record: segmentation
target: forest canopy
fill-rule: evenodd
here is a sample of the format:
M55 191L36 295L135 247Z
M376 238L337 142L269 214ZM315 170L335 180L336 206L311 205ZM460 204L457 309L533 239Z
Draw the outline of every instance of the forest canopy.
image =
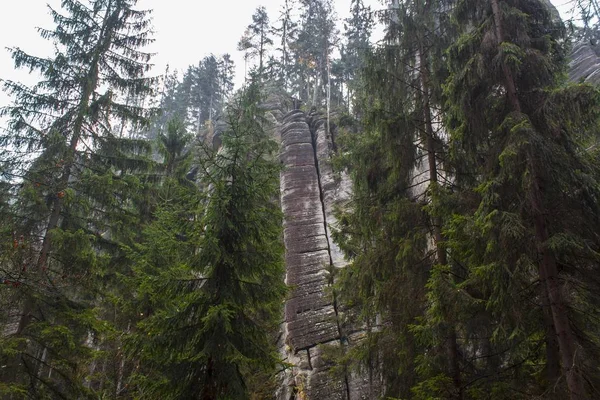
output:
M152 14L139 0L64 0L47 10L54 23L37 31L54 48L51 55L38 55L17 47L7 49L17 69L28 71L33 84L3 78L0 83L11 103L0 108L0 328L0 399L457 399L591 399L600 397L600 119L598 5L594 0L574 1L571 20L562 20L553 4L542 0L390 0L374 6L360 0L350 0L345 19L338 17L334 0L282 0L277 12L259 5L230 45L243 55L244 77L236 77L235 53L203 54L188 68L156 71Z

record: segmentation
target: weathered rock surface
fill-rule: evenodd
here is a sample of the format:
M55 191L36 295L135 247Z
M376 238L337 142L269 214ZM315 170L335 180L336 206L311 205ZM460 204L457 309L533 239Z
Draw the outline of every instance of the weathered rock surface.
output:
M280 104L278 109L272 114L277 126L272 135L281 142L280 157L284 169L281 175L281 204L284 215L284 238L286 250L286 282L292 289L286 305L280 348L285 359L291 366L283 375L280 389L277 394L278 400L313 400L330 399L334 400L377 399L383 386L381 377L339 372L333 373L331 364L327 360L327 354L333 347L338 354L366 338L362 327L343 322L340 313L352 312L339 307L334 301L330 286L330 268L343 268L346 264L343 254L330 236L337 226L335 209L349 200L351 193L351 182L347 175L334 172L331 162L333 152L335 127L329 125L321 114L307 115L299 109L286 113L284 107L290 108L289 100L283 108L279 99L272 99L273 106ZM580 43L574 47L569 72L571 80L600 83L600 51L588 43ZM423 193L423 188L418 183L426 167L426 159L422 166L414 171L415 193Z
M303 111L295 110L285 115L276 136L281 140L280 157L284 167L281 177L281 204L284 215L284 239L286 250L286 282L292 289L285 307L285 320L281 345L283 355L292 366L285 374L283 384L278 395L280 400L319 399L347 400L376 398L369 379L340 371L333 372L331 362L327 360L327 353L345 351L348 345L361 336L351 327L342 326L337 305L331 290L331 269L345 266L343 254L331 238L331 233L337 222L334 215L336 205L349 199L350 183L346 175L335 175L331 163L333 140L326 120L318 114L306 115Z
M582 81L595 84L600 84L600 46L596 45L592 45L589 41L582 41L575 44L571 56L571 60L569 64L569 79L576 82Z
M285 399L305 397L309 399L346 399L343 382L333 381L328 374L329 364L322 362L322 348L317 346L327 343L338 343L340 337L333 299L328 290L328 279L327 268L331 265L330 249L322 200L321 187L311 132L305 115L302 111L296 110L289 113L284 117L279 133L281 140L281 160L284 166L281 176L281 204L284 215L284 239L286 250L286 283L293 289L285 307L285 353L293 367L286 378L287 382L279 398Z
M333 170L331 160L333 153L332 126L328 129L327 120L319 115L312 115L310 118L311 128L314 138L314 144L323 199L324 212L327 225L327 235L330 245L330 249L333 266L340 268L346 266L346 261L342 252L334 241L331 236L332 230L337 228L337 220L335 216L335 209L337 205L343 204L350 199L351 191L351 183L349 177L345 174L336 174Z

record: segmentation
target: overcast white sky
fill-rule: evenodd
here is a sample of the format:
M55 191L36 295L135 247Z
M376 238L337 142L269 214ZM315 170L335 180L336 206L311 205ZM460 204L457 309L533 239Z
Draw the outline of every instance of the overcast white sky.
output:
M154 74L158 75L163 74L168 63L172 69L184 70L188 65L197 63L203 57L211 53L218 55L230 52L236 64L236 81L238 85L243 81L244 69L243 55L236 50L236 45L250 21L255 8L262 5L266 7L272 22L278 17L283 0L139 0L138 9L153 9L154 37L156 41L151 48L157 54L153 61L155 65ZM15 71L7 47L18 47L33 55L51 55L53 48L51 44L39 37L35 27L53 28L53 24L45 4L51 4L55 9L59 9L60 0L0 0L0 78L32 83L37 79L26 71ZM338 17L344 19L347 15L351 0L335 0ZM4 93L0 91L0 107L8 104L10 100ZM378 0L364 0L364 2L378 8L383 7Z
M156 41L151 49L157 53L153 61L155 65L154 74L159 75L163 73L167 64L173 69L184 70L188 65L197 63L201 58L211 53L218 55L229 52L236 63L236 83L243 81L244 65L242 54L236 50L237 43L251 19L251 15L258 6L265 5L272 21L277 18L283 0L139 0L138 9L154 9L153 18ZM19 47L31 54L42 56L51 54L53 49L51 44L39 37L35 27L54 28L46 6L47 2L58 9L60 0L0 0L0 78L32 83L36 77L28 75L27 71L15 71L9 54L4 48L9 47ZM340 20L348 15L350 0L335 0L336 11ZM365 4L377 8L383 8L380 0L364 0ZM0 91L0 107L7 105L10 100L4 93ZM567 0L552 0L556 5Z

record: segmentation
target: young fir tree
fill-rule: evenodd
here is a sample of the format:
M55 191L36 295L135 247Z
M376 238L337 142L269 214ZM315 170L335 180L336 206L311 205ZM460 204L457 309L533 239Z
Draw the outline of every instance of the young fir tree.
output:
M251 83L227 110L228 127L222 136L222 147L217 153L206 149L198 161L201 166L201 181L205 188L204 192L185 191L160 207L156 221L145 231L145 239L134 255L139 283L138 296L147 300L148 318L138 324L139 335L132 339L134 354L139 357L140 369L153 371L139 383L139 390L147 398L198 399L242 399L248 397L248 381L260 371L272 371L278 359L269 333L275 329L285 291L283 280L284 267L281 234L281 214L277 202L279 167L274 155L276 144L266 135L263 114L258 105L260 98L257 83Z
M165 278L178 272L175 260L182 260L192 255L195 250L194 243L187 238L192 235L194 217L201 206L202 198L194 181L188 178L193 154L190 150L192 136L186 133L185 125L182 118L174 118L168 122L166 130L158 134L156 141L156 152L161 159L157 167L157 180L147 196L152 198L152 213L147 224L137 224L136 227L142 231L137 241L126 243L120 242L125 255L125 263L132 269L118 277L118 283L123 286L123 295L114 299L115 310L127 319L127 327L117 332L126 340L118 342L124 350L120 351L117 369L121 369L121 389L130 395L147 398L162 381L161 369L145 361L147 355L138 351L128 352L133 347L131 338L137 338L141 331L136 326L153 314L157 306L157 289L166 282Z
M564 82L565 60L564 29L551 16L545 4L536 0L487 1L467 0L458 3L454 13L462 35L448 52L450 75L444 88L450 108L446 119L455 178L455 192L438 212L453 214L445 228L450 253L456 265L460 266L460 281L452 283L445 278L447 271L435 275L429 283L431 304L428 314L429 321L437 319L444 308L455 315L464 343L462 356L471 371L466 394L475 398L491 392L498 398L530 398L534 396L579 399L597 397L597 370L598 322L593 316L598 300L595 276L598 269L598 237L595 231L598 219L598 166L587 146L598 129L599 96L597 90L585 85L568 85Z
M111 129L112 123L143 123L148 112L141 108L119 102L129 96L143 96L151 91L152 80L143 78L149 67L150 55L139 50L150 42L148 12L136 10L134 0L106 0L86 1L66 0L61 3L63 12L49 8L57 27L53 30L40 29L41 36L56 43L56 56L49 58L32 56L19 49L11 49L15 65L40 73L42 79L32 87L4 80L4 89L14 96L14 104L1 110L9 119L9 132L2 137L2 143L17 154L24 151L35 151L36 156L17 166L13 173L20 176L20 188L12 204L13 232L19 245L14 247L13 264L3 267L20 273L10 310L18 319L10 335L2 337L2 360L11 366L2 372L2 391L42 398L46 396L80 397L90 392L82 385L87 371L83 368L93 354L89 339L104 329L104 324L96 322L94 314L101 275L106 273L110 256L99 251L102 241L119 234L119 229L126 221L113 219L129 215L129 201L124 193L137 183L127 175L130 171L148 166L142 155L148 147L142 142L117 139Z

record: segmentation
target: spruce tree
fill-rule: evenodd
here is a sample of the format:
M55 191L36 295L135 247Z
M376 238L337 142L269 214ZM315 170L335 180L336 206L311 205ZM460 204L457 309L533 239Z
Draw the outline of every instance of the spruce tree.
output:
M384 395L403 398L418 395L419 387L426 383L443 387L448 397L461 398L461 382L458 345L450 315L444 315L425 339L417 327L427 306L426 286L430 275L438 267L447 268L448 260L441 229L442 220L433 206L447 177L444 171L445 149L440 128L441 102L438 82L445 75L441 55L450 39L447 20L431 11L442 6L437 2L406 1L397 4L383 16L387 29L385 39L379 46L367 52L356 93L355 105L363 130L356 138L346 138L352 143L344 155L354 183L355 200L341 219L344 223L338 237L352 260L351 266L342 276L342 294L349 302L358 304L367 327L382 323L368 334L370 339L360 346L366 348L362 362L376 367L385 379Z
M196 130L200 130L204 125L205 121L214 121L218 113L222 111L227 97L230 93L232 89L233 69L233 63L227 54L220 58L210 55L202 59L197 67L193 69L192 82L190 96L191 116L196 122Z
M273 41L270 37L271 31L269 19L266 9L262 6L257 8L255 12L252 16L252 23L248 25L244 34L238 44L238 50L246 52L245 58L246 62L250 59L258 57L258 71L259 75L263 75L267 52L270 46L273 45Z
M182 119L185 123L187 128L198 133L202 131L207 121L213 122L221 113L225 104L226 100L233 90L234 64L229 54L225 54L219 58L212 54L199 61L197 65L188 66L180 81L173 76L167 80L166 92L161 103L164 107L162 111L162 116L158 119L161 129L167 129L167 122L173 119Z
M320 105L324 99L329 76L328 69L333 47L337 39L337 31L335 27L335 18L333 6L331 0L299 0L301 12L297 35L291 46L293 50L295 68L292 91L304 102L314 107Z
M351 5L351 16L344 21L344 35L346 38L346 42L342 49L340 60L343 70L344 83L346 87L346 104L350 105L351 94L357 87L358 75L363 65L362 58L370 46L370 37L374 22L373 15L370 7L365 7L362 0L352 0Z
M263 114L258 105L260 100L258 86L254 83L245 89L227 110L228 127L222 136L223 146L217 153L205 147L198 161L201 168L201 183L206 190L202 192L186 192L161 206L155 222L145 232L145 239L134 254L139 282L139 296L148 299L147 318L138 324L139 335L132 339L133 353L140 358L141 368L153 371L150 379L140 381L140 389L150 398L202 399L248 398L248 380L259 371L272 371L278 361L269 333L276 328L285 289L282 278L284 273L281 216L277 202L279 167L273 155L277 145L266 135Z
M290 85L290 78L293 68L293 63L291 45L293 39L297 33L297 21L294 20L292 12L296 4L294 0L285 0L280 12L277 26L272 27L272 31L279 39L279 46L275 50L280 53L277 63L277 70L278 68L277 78L280 86L287 90Z
M50 395L72 397L85 396L83 360L89 361L92 349L86 340L104 328L95 322L94 309L101 270L109 265L99 251L99 243L118 232L114 230L125 221L111 221L113 210L122 216L127 215L127 200L114 194L134 183L127 175L128 171L148 166L142 155L148 149L144 142L119 140L111 128L114 122L144 123L148 112L140 107L126 104L126 98L143 96L151 92L152 80L144 77L150 66L148 62L151 56L139 49L151 42L148 12L136 10L134 0L104 0L88 1L66 0L61 3L62 11L49 8L56 26L53 30L39 29L41 36L56 43L56 55L48 58L32 56L19 49L11 50L16 67L23 67L41 74L41 80L32 87L4 80L4 89L14 97L14 103L1 111L9 120L9 132L2 137L2 143L16 154L25 151L37 152L12 171L21 180L19 193L13 203L14 229L22 239L19 252L27 257L22 265L8 267L14 271L22 271L11 311L19 317L13 335L3 338L2 357L11 367L2 374L3 390L35 397Z
M454 11L462 35L448 53L450 72L445 91L450 109L447 118L457 188L453 201L457 206L446 228L451 254L462 266L463 281L454 289L468 305L456 314L465 328L472 327L467 348L481 350L465 355L473 365L480 382L507 396L519 392L525 397L536 395L564 398L563 388L573 400L594 397L597 344L597 323L590 313L598 302L596 284L591 277L598 268L598 239L593 227L598 219L598 168L587 148L598 127L598 91L588 86L564 83L565 60L564 29L551 15L544 3L533 0L492 1L460 1ZM472 326L464 310L485 310L488 316L486 325ZM523 376L540 376L543 380L522 380ZM486 354L487 365L480 364L481 353ZM490 366L496 379L486 379Z

